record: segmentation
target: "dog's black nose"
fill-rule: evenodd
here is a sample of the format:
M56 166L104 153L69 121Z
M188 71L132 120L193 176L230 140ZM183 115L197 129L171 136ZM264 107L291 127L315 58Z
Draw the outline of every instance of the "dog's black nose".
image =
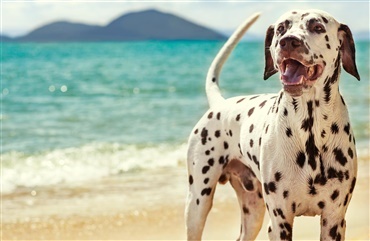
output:
M282 49L289 50L293 50L297 48L302 46L303 45L303 41L294 36L288 36L283 38L282 38L279 43Z

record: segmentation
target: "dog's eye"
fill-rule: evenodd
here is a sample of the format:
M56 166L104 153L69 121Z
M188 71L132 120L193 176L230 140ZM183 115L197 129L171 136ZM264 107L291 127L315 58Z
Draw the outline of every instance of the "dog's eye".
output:
M321 24L318 24L314 25L312 30L317 33L325 33L326 31L324 27L324 26L321 25Z
M277 29L277 33L280 34L284 32L285 28L283 25L280 25Z

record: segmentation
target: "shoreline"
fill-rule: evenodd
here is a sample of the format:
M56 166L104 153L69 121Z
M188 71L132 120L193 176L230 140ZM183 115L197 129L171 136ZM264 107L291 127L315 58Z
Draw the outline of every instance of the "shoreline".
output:
M181 166L174 169L151 170L146 172L108 178L90 183L72 187L59 185L58 190L45 188L37 190L37 194L33 196L27 190L11 195L2 196L3 211L2 218L2 240L102 240L185 240L184 210L187 187L186 168ZM203 236L204 240L234 240L239 236L240 222L240 211L235 194L230 185L218 185L214 200L214 205L208 217ZM369 240L369 162L359 161L358 180L346 217L347 223L346 240ZM299 217L295 219L293 235L293 239L304 240L319 240L319 216L315 217ZM268 219L266 213L263 226L256 240L267 240L267 227Z

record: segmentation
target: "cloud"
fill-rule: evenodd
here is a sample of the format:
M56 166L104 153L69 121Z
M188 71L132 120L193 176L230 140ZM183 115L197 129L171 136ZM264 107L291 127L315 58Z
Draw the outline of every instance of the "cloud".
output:
M317 8L329 12L339 20L349 25L353 31L363 31L369 30L369 2L319 2L315 1L303 2L281 2L277 1L245 2L226 1L220 2L178 2L174 1L162 2L151 1L139 2L130 1L120 2L101 2L51 1L13 2L8 1L2 3L2 27L1 32L12 36L25 34L30 31L47 23L59 20L66 20L91 24L104 25L115 18L125 13L133 11L138 11L151 8L175 14L202 25L221 31L234 29L248 16L257 11L263 12L260 20L252 27L251 32L260 34L283 13L292 9L300 9Z

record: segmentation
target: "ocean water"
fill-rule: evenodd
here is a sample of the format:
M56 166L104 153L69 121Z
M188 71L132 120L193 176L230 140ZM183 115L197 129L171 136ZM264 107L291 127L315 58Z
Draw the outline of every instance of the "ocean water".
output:
M209 66L223 43L215 41L174 41L148 42L93 43L21 43L2 43L1 64L1 116L2 138L1 153L2 175L2 193L11 193L22 187L50 186L65 183L85 182L94 179L158 168L185 168L186 140L192 128L208 107L204 89L205 78ZM277 75L266 81L262 80L264 64L264 46L262 42L244 42L239 44L224 67L221 77L221 88L225 97L267 92L278 92L281 88ZM369 42L361 42L356 44L357 52L357 66L362 78L360 82L343 71L340 88L348 106L360 155L368 156L369 132Z

